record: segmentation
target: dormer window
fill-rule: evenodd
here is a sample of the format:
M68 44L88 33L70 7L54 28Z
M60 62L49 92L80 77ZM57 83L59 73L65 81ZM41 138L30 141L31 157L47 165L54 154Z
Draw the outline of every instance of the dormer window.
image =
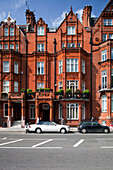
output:
M8 36L8 27L5 27L4 30L4 36Z
M68 26L67 29L67 34L70 35L75 35L75 26Z
M40 35L44 35L44 27L43 26L41 27L37 27L37 34Z
M10 36L14 36L14 28L12 27L10 27Z

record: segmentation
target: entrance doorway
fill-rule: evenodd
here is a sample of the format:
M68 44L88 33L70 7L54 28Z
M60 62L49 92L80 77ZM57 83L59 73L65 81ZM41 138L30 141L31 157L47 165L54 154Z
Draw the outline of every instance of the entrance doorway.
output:
M49 121L50 119L50 105L46 103L42 103L40 106L40 114L41 120L45 121Z
M15 122L17 120L21 120L21 103L14 103L13 108L14 106L13 114Z

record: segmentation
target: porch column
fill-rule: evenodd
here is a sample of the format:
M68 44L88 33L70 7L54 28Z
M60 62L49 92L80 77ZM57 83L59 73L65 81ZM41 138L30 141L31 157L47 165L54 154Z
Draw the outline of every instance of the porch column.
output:
M22 100L21 103L21 127L24 128L25 126L25 94L23 93L21 93Z
M7 123L7 127L11 127L11 102L10 97L9 95L8 104L8 116Z
M36 121L35 119L35 123L37 123L37 117L39 117L39 107L38 100L35 100L35 109L36 107L35 117Z
M53 107L54 106L50 105L50 121L53 121Z
M83 104L79 103L79 122L83 121L82 120L82 105Z

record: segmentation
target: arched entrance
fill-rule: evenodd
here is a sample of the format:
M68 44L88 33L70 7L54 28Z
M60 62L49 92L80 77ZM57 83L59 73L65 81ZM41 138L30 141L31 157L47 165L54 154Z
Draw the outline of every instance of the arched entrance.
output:
M49 121L50 119L50 105L47 103L41 103L39 107L39 116L41 119L41 120L45 121Z

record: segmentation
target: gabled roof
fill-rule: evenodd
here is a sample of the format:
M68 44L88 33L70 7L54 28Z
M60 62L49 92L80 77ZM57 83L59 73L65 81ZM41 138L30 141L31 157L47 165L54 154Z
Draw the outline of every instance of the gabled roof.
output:
M77 15L75 15L72 9L72 7L71 5L70 11L67 16L67 14L65 14L65 18L62 22L57 29L58 30L65 21L70 15L73 16L74 15L77 19Z
M8 17L2 22L6 22L4 23L8 22L13 23L11 22L16 22L16 20L11 18L11 15L9 11Z

